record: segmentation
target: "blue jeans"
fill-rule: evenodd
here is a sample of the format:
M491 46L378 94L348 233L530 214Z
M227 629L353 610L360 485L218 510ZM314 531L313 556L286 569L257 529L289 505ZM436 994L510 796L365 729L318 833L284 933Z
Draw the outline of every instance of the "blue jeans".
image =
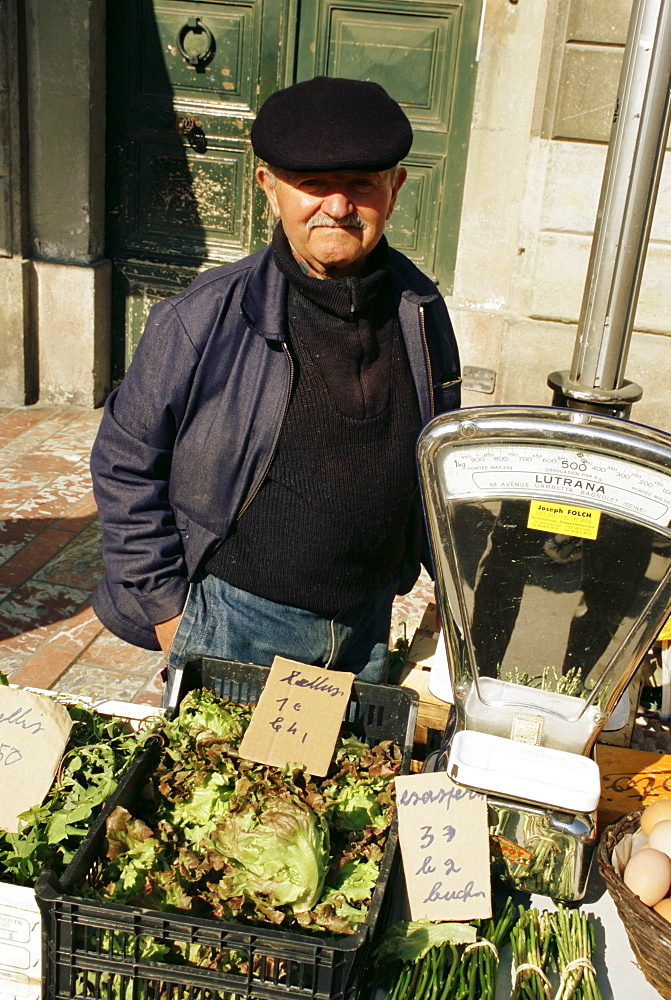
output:
M372 599L331 619L301 609L272 602L232 586L219 578L208 574L194 580L167 660L168 673L163 705L174 704L177 692L171 697L174 681L187 661L200 656L210 656L246 663L271 665L275 655L326 668L352 672L358 680L374 683L385 682L388 663L388 647L392 604L396 593L397 577L393 573Z

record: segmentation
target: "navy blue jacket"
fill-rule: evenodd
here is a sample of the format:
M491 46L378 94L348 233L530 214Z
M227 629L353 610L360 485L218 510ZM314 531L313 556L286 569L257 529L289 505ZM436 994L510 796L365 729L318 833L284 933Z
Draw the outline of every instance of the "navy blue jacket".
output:
M181 613L194 572L255 496L272 460L288 401L293 367L286 343L287 281L276 266L270 247L236 263L209 269L183 292L152 307L134 358L121 385L109 396L91 458L94 492L103 528L103 553L106 571L94 595L92 604L101 621L115 634L137 646L159 649L153 625ZM397 298L399 320L424 424L436 413L460 406L460 386L458 351L446 307L434 284L405 257L392 249L390 266ZM405 593L415 584L425 552L421 505L417 497L399 592Z

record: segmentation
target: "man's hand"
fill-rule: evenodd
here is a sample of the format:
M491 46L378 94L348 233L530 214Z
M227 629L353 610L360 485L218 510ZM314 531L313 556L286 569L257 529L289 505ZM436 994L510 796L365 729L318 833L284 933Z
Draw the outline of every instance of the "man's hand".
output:
M168 656L173 640L181 619L181 614L164 622L159 623L154 626L157 638L163 652L166 657Z

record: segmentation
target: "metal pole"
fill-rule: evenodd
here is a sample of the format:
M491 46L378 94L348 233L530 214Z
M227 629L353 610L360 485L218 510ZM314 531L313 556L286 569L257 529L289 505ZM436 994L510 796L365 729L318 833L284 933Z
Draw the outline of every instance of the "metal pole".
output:
M627 417L632 404L643 394L640 387L623 379L671 116L671 0L634 0L615 110L571 370L550 374L548 384L555 390L554 405L573 408L595 409Z

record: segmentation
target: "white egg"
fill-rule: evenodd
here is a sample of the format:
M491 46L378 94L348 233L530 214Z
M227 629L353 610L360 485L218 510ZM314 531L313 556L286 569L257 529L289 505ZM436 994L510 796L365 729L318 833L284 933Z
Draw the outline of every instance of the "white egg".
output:
M655 823L648 836L648 846L661 851L671 858L671 819L663 819Z
M671 819L671 799L659 799L646 806L640 818L640 825L644 834L648 836L654 825L659 821Z
M653 906L666 896L671 886L671 861L667 855L656 849L649 847L644 847L631 857L623 873L623 880L626 886L648 906Z

